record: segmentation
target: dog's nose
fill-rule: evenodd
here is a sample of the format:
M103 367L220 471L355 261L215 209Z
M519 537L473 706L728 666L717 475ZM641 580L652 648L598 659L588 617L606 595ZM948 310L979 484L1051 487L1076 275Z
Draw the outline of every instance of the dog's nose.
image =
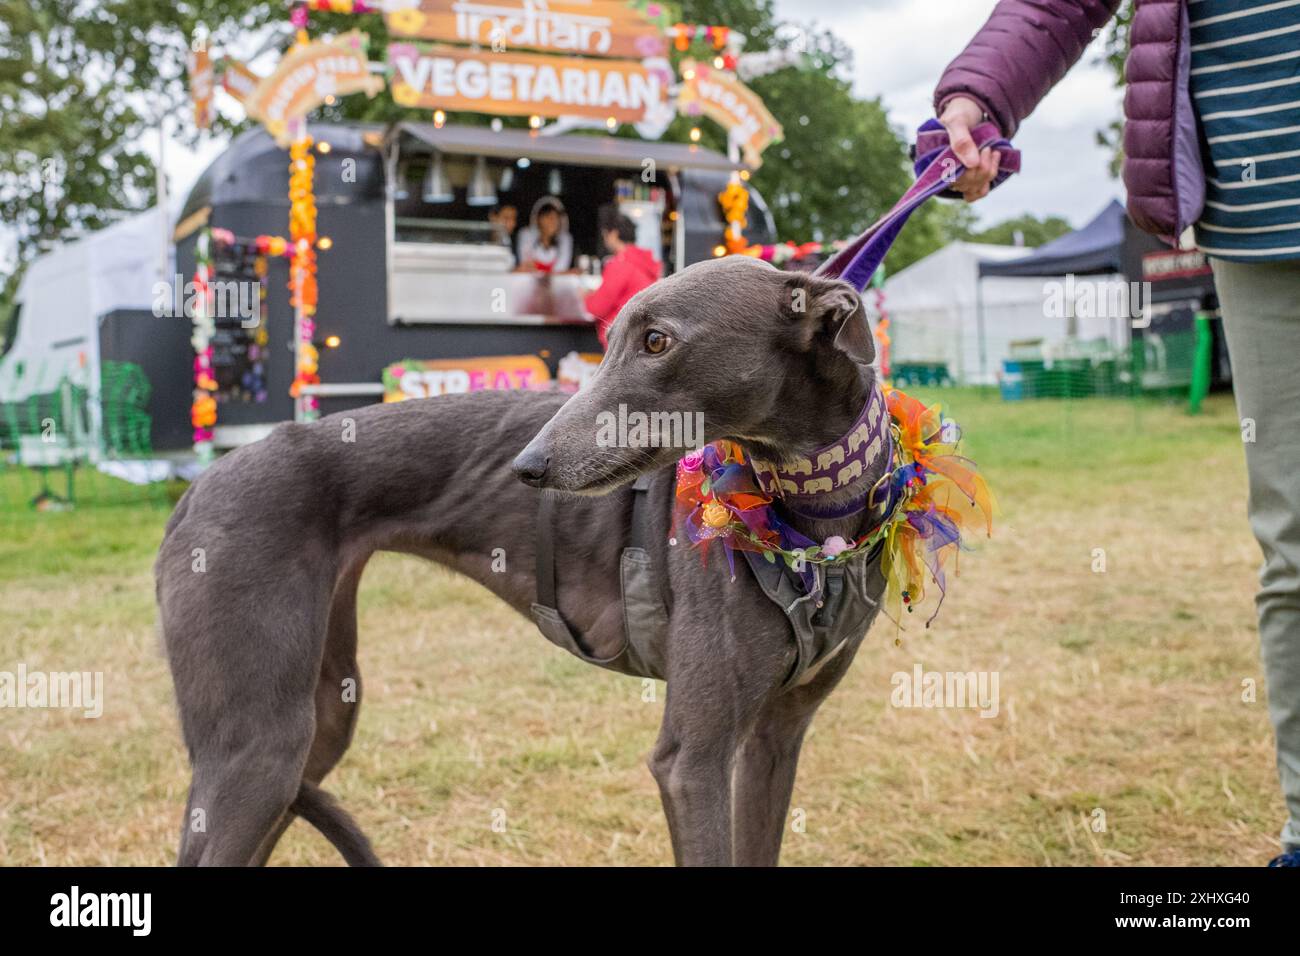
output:
M541 487L549 465L549 456L530 445L521 452L512 463L512 469L518 478L527 484L536 487Z

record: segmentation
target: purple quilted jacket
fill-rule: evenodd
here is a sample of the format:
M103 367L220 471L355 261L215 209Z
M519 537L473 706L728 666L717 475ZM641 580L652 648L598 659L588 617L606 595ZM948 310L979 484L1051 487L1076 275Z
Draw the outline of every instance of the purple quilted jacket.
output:
M1142 229L1172 241L1200 217L1205 197L1205 174L1190 91L1190 45L1187 0L1137 0L1126 70L1124 172L1130 218ZM1081 55L1094 36L1115 13L1121 0L1001 0L983 28L946 70L936 90L935 105L940 114L949 99L961 95L975 100L1009 137Z

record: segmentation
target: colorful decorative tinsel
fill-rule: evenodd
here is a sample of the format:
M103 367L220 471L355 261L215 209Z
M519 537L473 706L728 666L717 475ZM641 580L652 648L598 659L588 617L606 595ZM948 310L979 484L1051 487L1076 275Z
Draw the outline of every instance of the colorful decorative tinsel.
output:
M250 238L239 238L232 231L218 228L211 228L212 239L216 244L231 247L238 245L246 246L253 249L257 256L284 257L290 256L291 251L287 240L281 236L260 235Z
M972 462L956 453L961 431L937 406L929 407L897 390L885 389L894 443L893 468L871 489L867 502L872 527L852 542L835 536L819 544L799 533L777 516L772 497L761 490L743 448L733 442L717 441L683 458L677 466L675 532L705 552L713 541L721 542L734 578L734 551L760 552L768 562L783 560L802 580L806 593L816 588L816 565L843 562L883 544L881 571L887 580L884 607L898 621L904 607L910 613L924 599L926 576L935 583L940 597L926 624L933 620L946 590L945 565L961 547L964 523L976 517L991 535L994 504L991 493Z
M383 13L383 4L366 2L362 0L306 0L305 5L310 11L348 14Z
M314 195L314 158L312 137L304 134L293 142L290 149L290 245L292 257L290 267L290 303L296 309L297 326L296 373L289 392L299 403L299 420L312 421L319 415L319 401L316 396L303 394L302 387L320 383L318 371L319 354L314 344L316 327L315 318L318 300L316 273L316 225L317 213Z

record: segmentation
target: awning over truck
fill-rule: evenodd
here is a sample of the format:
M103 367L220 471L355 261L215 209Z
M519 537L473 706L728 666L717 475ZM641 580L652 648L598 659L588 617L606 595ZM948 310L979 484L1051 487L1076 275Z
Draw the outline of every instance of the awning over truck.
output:
M728 172L748 168L744 163L730 161L726 156L707 148L678 143L621 138L607 135L532 135L528 130L506 129L495 131L488 127L445 125L440 128L433 123L408 122L395 125L388 140L405 135L443 153L509 159L522 157L550 163L640 169L647 158L664 167Z

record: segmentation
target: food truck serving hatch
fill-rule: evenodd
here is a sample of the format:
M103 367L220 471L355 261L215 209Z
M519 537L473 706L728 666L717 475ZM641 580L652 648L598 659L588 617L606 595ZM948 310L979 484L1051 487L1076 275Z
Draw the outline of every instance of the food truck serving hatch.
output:
M614 204L638 227L636 243L651 251L669 273L713 255L726 227L717 198L733 172L747 167L700 146L597 135L551 135L524 130L409 122L392 126L384 140L387 198L388 319L391 324L468 323L519 325L587 323L582 297L599 284L599 261L604 252L596 218L601 205ZM571 256L552 272L520 271L518 233L530 226L530 214L542 197L555 197L563 206ZM753 243L773 243L776 229L760 194L750 188L749 225L745 234ZM517 218L516 234L510 237L490 215L506 206L514 207Z

